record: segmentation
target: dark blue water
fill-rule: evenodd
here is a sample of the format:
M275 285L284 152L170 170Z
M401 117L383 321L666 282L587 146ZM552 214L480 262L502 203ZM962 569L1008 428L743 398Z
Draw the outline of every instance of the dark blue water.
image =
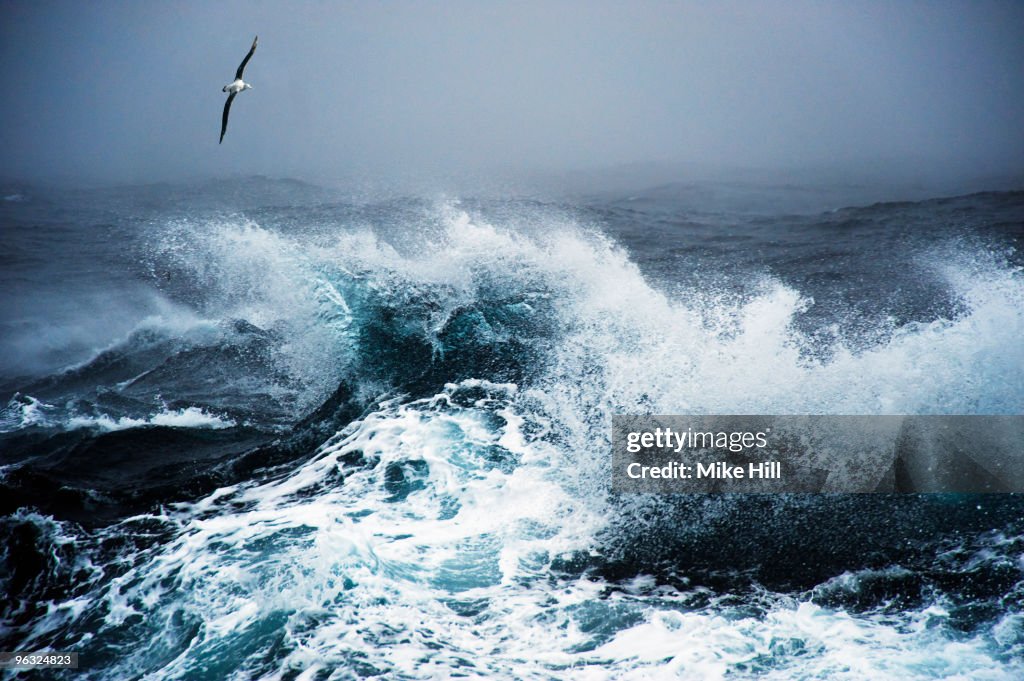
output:
M611 413L1020 414L1024 408L1024 192L1002 192L903 203L808 205L805 189L678 188L556 201L422 198L357 199L300 182L252 178L214 183L74 190L21 186L0 191L0 559L0 649L79 651L82 679L588 678L1015 679L1024 677L1024 502L1015 495L680 497L614 496L610 491L608 436Z

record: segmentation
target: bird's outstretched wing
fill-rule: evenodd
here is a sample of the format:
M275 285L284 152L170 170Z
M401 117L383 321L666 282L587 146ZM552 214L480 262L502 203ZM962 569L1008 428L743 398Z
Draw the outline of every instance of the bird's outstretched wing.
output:
M251 58L256 48L258 40L258 36L256 36L249 51L241 63L237 70L236 75L236 80L242 78L244 69Z
M226 130L228 122L229 111L233 100L237 93L231 93L228 97L225 103L222 116L222 127L220 135L220 143L222 143Z

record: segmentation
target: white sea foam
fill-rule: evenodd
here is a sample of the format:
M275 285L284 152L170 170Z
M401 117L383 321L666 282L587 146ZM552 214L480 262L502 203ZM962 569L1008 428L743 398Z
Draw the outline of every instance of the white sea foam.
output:
M51 424L51 415L56 410L54 406L43 402L31 396L17 393L9 401L7 405L0 411L0 433L6 433L35 426L46 426Z
M113 431L150 426L160 426L184 428L198 428L221 429L236 426L235 420L209 413L200 407L189 407L176 410L163 410L147 418L113 417L107 415L73 416L66 420L67 429L91 428L107 431Z
M908 326L857 352L838 343L825 361L803 351L811 341L794 330L793 318L812 301L770 278L753 297L731 302L697 290L673 297L651 286L622 250L602 237L562 222L534 235L480 222L453 205L441 210L443 240L401 252L365 230L340 234L334 244L308 245L247 223L210 226L208 241L169 249L212 282L213 302L252 322L284 329L308 367L334 360L333 376L354 363L366 290L402 309L402 302L430 293L436 303L417 331L431 339L463 307L513 291L535 314L550 314L545 363L522 386L467 380L420 399L393 398L330 438L313 457L284 477L223 488L158 520L173 527L175 539L125 562L126 570L39 625L37 641L83 611L103 620L98 631L68 646L137 637L107 669L82 669L83 678L189 679L218 664L239 678L276 679L300 670L304 679L337 668L336 679L376 673L405 678L547 678L1016 679L1024 676L1024 662L1003 653L1018 635L1009 619L994 632L964 635L947 625L948 614L936 603L896 614L854 614L793 597L767 594L761 614L720 601L698 607L697 592L679 592L643 575L616 591L600 580L555 574L551 562L593 554L609 513L604 451L608 415L614 411L742 413L1016 413L1024 395L1024 286L1019 273L994 262L948 262L946 275L965 303L958 318ZM221 420L200 412L187 418Z
M177 537L74 606L74 611L102 613L98 640L127 631L140 616L156 635L133 646L110 669L84 671L85 678L116 678L146 673L161 679L192 679L203 667L228 659L249 679L276 679L286 670L359 669L418 679L449 677L525 679L767 678L844 679L1016 678L1024 666L993 654L993 642L983 635L952 637L942 608L932 606L900 615L855 615L786 596L769 597L764 615L726 604L691 605L698 593L679 592L642 577L611 593L600 580L556 577L549 572L552 559L591 548L602 518L565 487L563 450L527 434L522 425L535 417L518 412L519 392L514 386L471 381L411 404L392 401L340 433L311 460L280 480L227 487L194 504L180 506L167 521L178 525ZM276 660L263 668L254 661L272 645L279 646Z
M825 341L808 338L795 329L794 319L814 302L790 287L765 276L757 294L742 299L699 289L668 294L650 284L624 251L605 238L558 217L526 231L476 220L456 204L442 204L430 219L444 224L441 234L417 235L412 224L401 252L367 228L344 229L332 239L287 237L247 221L179 225L163 243L164 253L208 283L206 305L222 317L243 318L262 328L288 328L285 356L297 375L321 378L325 386L334 385L352 360L360 320L352 302L370 292L401 310L406 302L428 294L434 303L419 322L427 339L442 329L455 311L505 295L518 295L530 310L531 298L551 303L548 323L560 330L552 355L559 366L548 377L546 392L576 391L567 408L573 410L600 397L605 408L666 413L1019 413L1024 406L1024 319L1024 277L986 253L962 252L933 265L962 299L966 311L957 317L877 331L881 340L847 348L837 339L821 361L806 351ZM920 266L933 267L926 253Z
M330 393L344 374L348 346L345 341L352 315L342 291L328 276L339 267L314 244L279 234L246 219L196 223L187 220L166 226L154 248L154 256L162 263L183 270L190 280L203 282L202 297L197 303L203 314L211 318L244 320L259 328L283 334L285 341L273 358L282 370L307 386L302 405L308 409Z

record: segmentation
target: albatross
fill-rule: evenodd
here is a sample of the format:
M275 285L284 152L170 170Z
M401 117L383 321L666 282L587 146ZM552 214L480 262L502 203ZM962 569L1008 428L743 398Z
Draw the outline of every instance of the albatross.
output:
M245 67L253 55L257 45L258 39L256 35L250 49L236 71L235 80L231 83L223 87L221 91L229 93L228 97L225 103L222 116L222 126L220 136L220 143L222 143L227 127L230 108L235 96L241 91L252 88L251 84L244 82L242 78Z

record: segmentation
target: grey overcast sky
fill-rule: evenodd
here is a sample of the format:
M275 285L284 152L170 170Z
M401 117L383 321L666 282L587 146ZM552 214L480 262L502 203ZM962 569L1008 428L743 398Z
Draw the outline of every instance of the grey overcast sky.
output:
M74 178L98 181L139 181L255 173L309 177L359 174L485 172L491 169L572 169L651 161L745 167L787 167L886 160L944 165L962 172L1019 171L1024 163L1024 3L987 1L715 2L440 1L436 2L4 2L0 0L0 176L10 178ZM236 98L225 144L217 146L223 92L256 33L261 43L245 74L255 87Z

